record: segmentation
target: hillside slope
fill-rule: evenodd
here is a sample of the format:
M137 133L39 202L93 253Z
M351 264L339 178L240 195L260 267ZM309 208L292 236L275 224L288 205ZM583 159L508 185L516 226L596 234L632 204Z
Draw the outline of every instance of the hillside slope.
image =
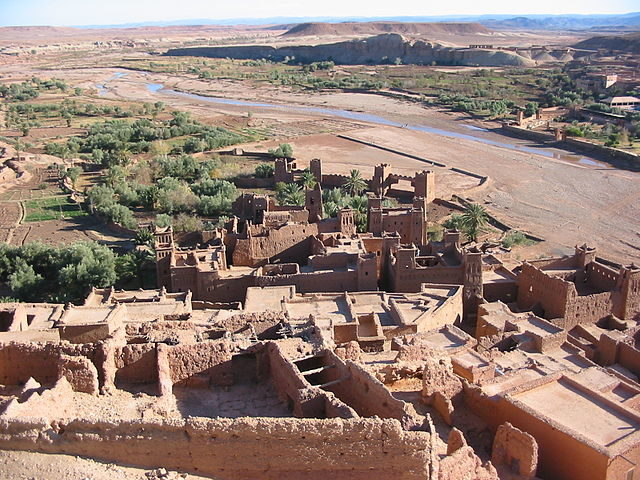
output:
M633 33L628 35L606 36L596 36L580 42L574 45L575 48L596 50L599 49L603 49L621 52L639 54L640 52L640 33Z
M473 34L491 34L490 30L478 23L415 23L393 22L373 22L315 23L300 23L282 35L289 37L312 36L360 36L365 35L369 36L387 33L393 33L410 36L466 35Z
M446 47L437 43L420 40L408 40L399 34L382 34L364 39L311 46L304 45L276 47L265 45L181 48L169 50L165 55L186 56L202 56L216 58L257 59L266 59L279 62L289 57L301 63L330 60L338 64L386 64L399 60L407 64L430 64L496 66L530 66L535 64L534 60L526 58L513 51L479 49L457 48Z

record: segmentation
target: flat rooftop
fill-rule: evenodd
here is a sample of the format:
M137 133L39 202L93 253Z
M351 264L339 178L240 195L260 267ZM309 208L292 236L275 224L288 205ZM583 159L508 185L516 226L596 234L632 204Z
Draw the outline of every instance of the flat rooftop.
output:
M506 269L497 269L495 270L483 271L482 279L483 283L511 283L516 282L517 277Z
M290 286L279 286L275 287L264 288L256 287L248 287L246 293L244 309L245 311L254 312L260 312L265 310L278 311L283 311L282 304L283 299L290 299L295 292L294 288Z
M638 418L620 409L615 408L599 398L576 386L566 378L562 377L560 379L520 393L512 395L512 397L557 423L580 434L598 444L606 447L637 431L640 426L640 422Z
M434 330L421 334L421 341L425 343L430 347L444 350L457 349L463 347L467 344L467 339L463 337L464 333L460 330L458 335L454 333L447 327L443 327L438 330Z
M533 315L530 315L523 318L521 317L518 321L518 325L521 329L538 335L544 337L562 332L563 329Z
M107 318L113 311L117 307L113 306L107 306L103 307L78 307L67 309L61 319L64 326L79 325L95 325L101 323L107 323Z

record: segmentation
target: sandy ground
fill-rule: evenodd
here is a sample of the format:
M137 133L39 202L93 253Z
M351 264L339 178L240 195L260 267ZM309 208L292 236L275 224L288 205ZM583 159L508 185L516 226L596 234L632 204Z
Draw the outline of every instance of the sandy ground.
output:
M472 195L473 200L485 204L488 209L509 225L547 239L540 253L556 254L569 252L574 245L586 242L599 248L601 255L625 263L640 261L640 174L612 168L595 158L537 145L531 142L501 135L495 125L480 122L464 116L372 94L325 93L312 95L285 90L267 85L258 89L248 87L240 82L199 80L188 76L181 77L130 71L126 76L114 79L115 69L83 69L46 71L49 76L55 76L84 87L105 83L106 93L100 98L154 102L160 100L171 107L189 110L199 118L214 122L233 115L246 117L251 111L251 121L281 133L271 142L262 142L263 149L283 141L291 142L302 164L315 157L323 158L327 171L345 172L351 168L361 168L367 174L376 163L386 162L402 173L409 173L429 167L421 162L337 139L334 134L339 133L444 163L449 167L463 168L492 178L491 187ZM438 194L445 197L469 187L469 179L437 168ZM386 126L351 118L345 119L309 107L375 115L408 127ZM284 105L292 108L216 103L204 98L174 94L166 88L252 102ZM301 126L331 120L327 133L310 132ZM32 75L21 66L2 69L5 75ZM413 129L420 126L445 130L458 138ZM166 90L152 91L148 84L162 84ZM493 145L482 142L497 142L503 145Z
M152 480L156 479L173 480L203 480L210 477L204 477L172 471L162 472L157 469L145 469L100 462L92 459L76 456L56 454L45 454L33 452L0 450L0 480Z

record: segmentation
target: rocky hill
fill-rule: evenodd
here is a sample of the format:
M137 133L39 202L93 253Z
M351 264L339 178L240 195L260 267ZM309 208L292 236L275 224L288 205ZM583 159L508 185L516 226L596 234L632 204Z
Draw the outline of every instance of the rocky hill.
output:
M216 58L257 59L268 59L274 61L281 61L288 57L302 63L331 60L338 64L386 64L399 60L406 64L430 64L496 66L528 66L535 65L536 61L513 51L446 47L440 44L421 40L409 40L398 34L383 34L364 39L311 46L290 46L276 47L263 45L251 46L205 47L170 49L165 55L186 56L202 56Z
M478 23L432 23L378 22L360 22L326 23L319 22L315 23L303 23L295 26L282 35L289 37L312 36L372 36L387 33L394 33L409 36L428 36L453 35L488 34L492 32Z
M640 33L631 33L633 34L608 36L596 36L580 42L574 45L574 48L595 50L602 49L627 53L640 54Z

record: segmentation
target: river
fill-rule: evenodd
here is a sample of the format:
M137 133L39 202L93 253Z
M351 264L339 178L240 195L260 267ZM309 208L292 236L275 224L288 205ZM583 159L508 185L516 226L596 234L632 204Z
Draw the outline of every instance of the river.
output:
M583 156L566 153L560 153L548 149L538 148L504 142L481 136L494 133L487 129L471 125L463 125L469 129L469 133L461 133L420 124L404 124L376 115L346 110L307 106L297 105L288 105L246 101L188 93L165 88L164 84L145 82L146 90L159 95L185 97L203 102L261 109L278 109L304 113L316 113L375 124L403 128L414 131L424 132L450 138L461 139L507 149L520 152L524 152L588 166L593 166L601 168L611 168L607 164ZM117 71L109 81L117 80L124 77L127 73ZM109 90L105 84L96 85L101 96Z

